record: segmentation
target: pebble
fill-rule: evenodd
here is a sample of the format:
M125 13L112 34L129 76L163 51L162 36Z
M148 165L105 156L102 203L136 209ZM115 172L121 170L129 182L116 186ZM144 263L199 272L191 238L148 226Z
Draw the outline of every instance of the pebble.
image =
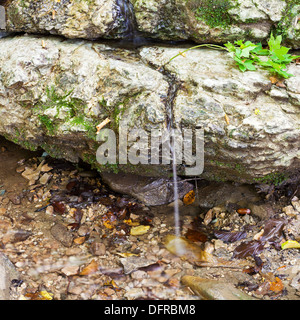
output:
M74 275L78 274L79 268L79 266L68 266L64 267L62 270L61 268L61 272L62 272L67 276Z
M89 227L86 225L81 225L79 229L78 230L78 235L81 236L86 236L90 231Z
M73 237L71 233L69 231L67 227L62 224L58 223L56 223L50 230L51 233L53 237L61 243L66 247L71 247L71 246L73 242Z
M205 300L256 300L256 299L248 295L231 284L218 280L214 280L191 276L182 276L181 280L183 284L189 287L198 295Z
M133 289L129 289L124 295L126 299L127 298L129 300L134 300L136 299L144 296L144 292L142 288L131 288Z
M93 255L97 256L101 256L105 255L106 251L106 247L105 247L104 243L96 241L94 241L90 246L90 251Z
M141 270L138 270L131 273L131 278L134 279L143 279L148 277L148 276L146 272Z
M45 173L40 177L39 182L40 183L43 185L47 184L50 179L51 179L52 175L47 173Z

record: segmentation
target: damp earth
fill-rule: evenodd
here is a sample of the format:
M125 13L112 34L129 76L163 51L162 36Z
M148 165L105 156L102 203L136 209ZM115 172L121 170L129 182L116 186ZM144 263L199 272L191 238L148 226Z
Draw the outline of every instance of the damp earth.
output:
M112 190L102 180L97 172L83 164L72 164L63 160L53 159L43 151L31 152L1 138L0 143L0 223L1 231L0 235L1 259L6 256L6 268L13 270L8 289L0 292L5 299L48 300L179 300L227 299L298 300L300 296L299 248L295 246L283 249L281 244L288 243L294 244L299 242L300 206L298 185L292 181L282 187L243 185L228 183L214 183L203 180L188 180L194 188L178 200L180 216L180 237L175 237L174 203L150 206L127 194L122 194Z

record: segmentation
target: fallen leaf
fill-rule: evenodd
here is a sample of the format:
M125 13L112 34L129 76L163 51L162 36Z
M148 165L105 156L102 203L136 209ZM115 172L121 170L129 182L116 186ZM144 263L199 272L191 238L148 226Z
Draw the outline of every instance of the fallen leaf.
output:
M264 243L260 241L252 240L253 241L245 242L236 247L233 253L233 258L237 258L240 259L245 258L248 256L257 255L264 250Z
M73 240L73 241L75 244L79 244L79 245L84 243L85 241L85 236L80 236L82 237L78 237Z
M96 261L94 260L93 260L85 267L84 267L80 273L80 275L89 275L94 273L98 271L98 265Z
M45 291L39 291L32 293L26 293L25 296L26 298L30 298L30 300L52 300L53 298L53 294L48 292L44 290Z
M274 76L270 76L269 78L272 84L276 84L279 80L278 78Z
M283 81L279 81L276 83L276 87L277 86L281 88L286 88L286 86Z
M139 256L139 255L127 252L123 253L115 253L124 258L134 256Z
M144 225L139 225L141 226L133 227L131 228L130 233L131 235L135 236L142 235L146 233L147 233L150 228L149 224L148 226Z
M53 207L55 212L62 215L63 214L66 212L66 208L63 202L55 201L51 204Z
M103 284L103 286L107 286L112 287L116 289L120 288L118 286L113 279L110 281L108 281Z
M183 202L185 205L189 205L193 203L195 200L195 194L194 190L192 190L188 192L183 198Z
M271 282L270 283L270 290L276 292L274 293L278 293L281 292L284 288L284 286L280 278L276 277L275 276L275 281Z
M105 220L103 223L104 226L109 229L113 229L114 228L114 224L108 220Z
M137 222L134 222L130 219L126 219L124 220L123 221L123 222L130 226L137 226L141 223Z
M203 233L196 230L190 229L188 229L187 234L186 232L185 237L189 240L193 242L206 242L207 240L207 236Z
M229 231L225 231L218 230L214 231L214 235L219 239L225 242L231 242L229 243L235 242L239 240L243 239L247 236L247 232L243 231L233 232Z
M289 240L281 244L281 247L284 251L284 249L295 248L300 248L300 243L296 241L292 240Z

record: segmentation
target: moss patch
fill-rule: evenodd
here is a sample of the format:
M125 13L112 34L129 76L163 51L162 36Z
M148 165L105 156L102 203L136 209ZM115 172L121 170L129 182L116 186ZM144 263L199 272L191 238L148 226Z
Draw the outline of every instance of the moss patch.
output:
M275 172L271 173L259 178L254 178L255 182L278 186L279 185L283 182L288 179L288 178L287 174L280 172Z
M198 8L194 9L195 16L197 20L205 22L208 26L213 27L226 27L233 23L232 18L228 11L234 7L230 0L200 0L198 6Z

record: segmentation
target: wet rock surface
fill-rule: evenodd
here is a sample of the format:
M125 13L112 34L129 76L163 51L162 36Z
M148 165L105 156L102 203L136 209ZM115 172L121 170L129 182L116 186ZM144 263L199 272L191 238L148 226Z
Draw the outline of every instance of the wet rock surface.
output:
M6 30L12 32L25 32L61 35L68 38L79 38L92 39L101 38L116 39L136 36L165 40L193 40L200 43L205 42L222 43L233 40L243 39L261 41L266 39L272 30L283 33L286 41L296 48L300 46L299 24L297 19L299 15L299 7L296 1L269 0L267 4L263 0L248 1L233 1L229 0L214 2L210 0L199 1L195 0L191 1L179 0L170 1L110 0L86 1L56 1L44 0L37 2L33 0L13 0L6 2L7 17L6 22Z
M14 299L10 292L10 286L11 288L13 281L15 284L18 280L20 276L15 267L7 257L7 256L0 252L0 300L10 300Z
M242 186L246 198L231 201L244 200L243 206L258 199L272 207L274 213L269 219L244 210L235 202L236 207L201 207L201 190L208 182L195 183L195 201L188 206L182 198L180 207L181 235L188 245L182 258L166 249L166 237L174 234L173 206L147 206L132 197L115 193L104 184L99 176L92 171L53 159L41 152L32 154L2 139L0 160L6 158L7 168L0 167L1 190L5 190L0 199L0 243L1 253L5 254L20 275L13 283L6 283L6 291L9 285L12 298L38 300L42 299L73 300L81 299L122 300L149 299L162 300L193 299L260 299L299 300L299 248L282 249L281 244L287 240L300 241L299 234L300 229L298 208L300 195L298 191L293 189L292 197L286 196L287 190L276 189L270 194L258 194L250 199L247 195L254 193L252 187L246 192L246 186ZM46 164L52 177L46 184L40 184L38 178L33 185L19 171L38 168L41 163ZM187 276L204 279L205 285L201 287L201 296L198 288L194 287L195 283L187 283ZM28 236L11 240L8 236L19 230L26 230ZM8 198L8 193L20 196L21 204L15 204ZM61 240L71 233L73 241L69 240L66 247ZM133 235L132 229L137 227L141 229L137 235ZM59 225L59 237L52 229ZM205 258L210 262L210 266L204 266ZM232 236L229 242L228 233ZM235 291L238 295L232 296Z
M54 157L76 162L82 160L105 172L127 172L145 176L170 177L172 170L171 165L151 165L150 161L136 165L130 162L118 165L117 161L101 166L95 157L103 136L97 133L97 126L108 119L109 123L104 127L112 130L118 138L128 138L123 153L128 154L139 148L133 136L133 129L143 130L143 134L150 139L152 131L159 130L164 133L170 124L169 116L173 114L173 126L181 130L189 128L203 128L205 157L203 177L209 180L268 183L278 183L299 174L299 127L300 65L292 62L287 71L294 75L279 87L270 81L268 72L263 70L241 73L227 53L208 49L190 51L185 58L181 56L168 63L170 59L185 47L152 46L135 49L119 49L110 44L29 35L3 38L0 42L0 66L1 70L0 89L0 133L12 141L32 150L41 147ZM176 166L180 175L185 175L185 164ZM49 174L41 177L43 183L50 179ZM25 175L32 174L33 181L35 173L24 171ZM148 157L152 159L149 148ZM198 156L203 150L198 150Z
M128 174L101 173L101 176L104 182L113 190L117 192L122 193L129 194L144 203L145 205L152 206L168 204L174 201L174 183L173 179L161 178L160 179L156 178L144 177L136 175ZM179 198L183 198L183 196L193 189L193 185L188 182L178 180L178 194Z

